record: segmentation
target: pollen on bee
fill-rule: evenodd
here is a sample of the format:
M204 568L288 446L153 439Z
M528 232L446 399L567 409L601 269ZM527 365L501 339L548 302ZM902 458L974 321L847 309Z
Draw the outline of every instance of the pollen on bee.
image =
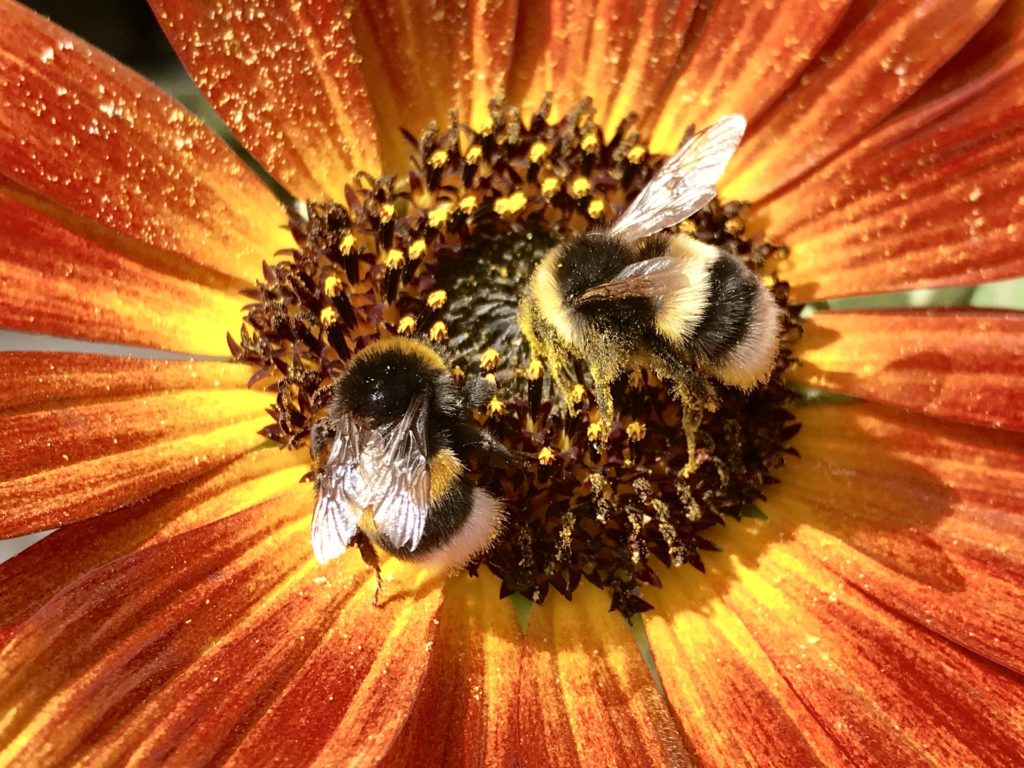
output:
M586 397L586 391L582 384L575 384L569 394L570 404L574 406L580 404Z
M443 167L447 162L449 158L449 155L447 151L443 149L437 149L428 156L427 163L431 168L437 169Z
M588 217L595 220L601 218L605 209L605 204L603 200L599 199L592 199L587 207L587 213Z
M516 191L510 196L499 198L494 201L494 211L500 215L505 216L518 214L528 204L528 197L521 191Z
M437 289L429 293L426 300L427 306L431 309L439 309L444 306L447 300L447 291L443 289Z
M427 217L429 225L434 228L438 228L447 221L452 209L451 203L446 202L442 202L428 212Z
M635 145L627 152L627 159L632 165L640 164L647 157L647 151L645 147L641 145Z
M343 255L351 253L355 246L356 242L355 236L350 232L344 235L339 243L338 248L339 252Z
M570 186L570 194L577 199L581 199L590 193L592 186L590 181L588 178L580 176L574 179Z
M548 466L555 462L556 455L553 449L548 446L544 446L538 453L537 457L539 463L543 466Z
M627 425L626 430L628 439L633 442L637 442L645 438L647 429L646 426L643 422L635 421Z
M427 253L427 244L423 238L419 238L411 243L408 248L408 255L409 259L414 261L422 258Z
M469 165L478 165L482 159L483 151L479 145L473 145L465 152L465 162Z
M493 371L496 367L500 358L498 351L492 347L484 351L482 355L480 364L482 369L486 371Z
M380 206L379 218L382 223L390 222L393 218L395 213L395 207L393 203L387 202Z
M547 177L541 183L541 192L544 197L549 199L557 192L560 186L560 180L555 177Z
M596 133L590 132L583 137L580 143L581 148L587 153L591 154L597 151L600 146L600 142Z
M542 363L536 359L532 359L528 366L525 373L527 380L534 381L540 379L543 374L544 369Z
M401 335L412 335L415 331L417 326L417 322L415 317L411 315L404 315L399 321L397 325L397 333Z
M528 155L530 162L534 164L538 164L545 158L548 153L548 148L546 144L540 141L537 141L532 144L529 150Z
M338 322L340 318L338 311L333 307L329 306L322 309L320 313L320 319L322 324L326 327L331 326Z
M389 270L398 270L405 266L406 262L406 256L403 251L396 249L389 249L386 254L384 260L385 267Z
M446 324L442 321L436 321L430 328L428 332L428 336L430 340L436 343L446 340L448 337L448 330Z
M726 220L724 224L724 229L731 234L738 235L744 231L745 225L742 219L738 217L733 217Z
M337 276L332 274L327 276L324 281L323 291L329 297L334 298L338 296L342 293L343 288L341 279Z
M478 198L472 194L468 194L459 200L459 209L464 213L472 213L477 207L479 203Z

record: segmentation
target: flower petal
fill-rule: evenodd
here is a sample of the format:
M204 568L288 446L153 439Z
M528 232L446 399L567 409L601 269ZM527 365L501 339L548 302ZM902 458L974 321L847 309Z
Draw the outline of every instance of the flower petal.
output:
M531 611L520 675L519 721L523 726L521 752L523 765L552 765L653 766L697 764L660 696L621 615L608 611L608 596L590 585L581 585L570 603L553 596L544 606Z
M0 657L0 761L5 765L53 765L83 762L114 764L119 761L93 760L93 755L111 741L119 742L121 726L131 726L133 715L148 704L152 696L184 674L194 684L216 682L217 669L208 670L201 662L225 634L265 610L268 599L304 566L310 566L307 516L298 503L304 489L294 488L292 503L257 506L117 560L72 583L28 620ZM251 656L235 656L232 667L250 669L256 660ZM301 639L285 634L294 645L301 645ZM123 742L116 745L123 750L131 746ZM307 588L316 590L306 575Z
M376 764L390 746L405 721L422 684L437 635L443 578L393 559L385 564L385 585L380 607L370 604L374 589L373 574L354 551L326 571L326 587L344 590L350 595L334 622L289 675L282 686L264 706L259 720L251 725L228 764L245 766L259 763L268 753L285 765L336 765L340 754L351 764Z
M276 0L225 0L211 13L209 3L198 0L154 0L151 5L175 48L205 96L250 151L283 185L299 198L344 200L344 188L356 170L379 173L376 120L360 67L350 22L339 4L321 3L298 4Z
M1024 274L1024 145L1024 48L1016 50L981 78L901 116L776 199L756 209L774 237L791 245L791 256L779 265L780 277L791 282L796 301L861 293L890 291L926 286L962 285Z
M0 179L0 228L5 235L0 244L0 324L6 328L100 341L139 345L196 354L223 356L228 352L223 335L240 327L242 300L238 293L245 283L218 277L215 273L101 227Z
M173 391L183 383L171 375L168 389L157 380L147 386L139 381L157 366L180 373L191 363L139 363L134 370L125 369L112 380L112 393L96 400L96 386L88 380L102 370L102 364L83 362L88 375L86 382L66 384L69 391L82 400L61 406L53 391L61 380L60 374L47 376L35 399L21 391L15 398L19 409L0 420L7 436L0 451L0 536L7 537L72 523L126 504L227 462L262 442L258 433L268 418L260 415L270 401L265 393L223 387L215 371L224 369L216 365L193 367L198 377L189 390ZM1 376L13 385L28 386L32 381L12 368L25 359L21 353L0 356ZM70 364L82 358L72 355L56 355L53 360Z
M177 536L241 510L281 496L293 490L309 466L291 452L258 449L249 453L223 467L112 512L61 528L15 557L0 564L0 592L5 596L0 605L0 643L14 632L17 626L63 588L89 572L131 552ZM312 488L307 493L311 505Z
M705 126L723 114L742 113L750 123L787 88L826 41L847 9L850 0L784 0L778 3L751 4L735 2L718 3L710 10L681 76L675 82L654 126L651 144L656 151L674 152L687 125Z
M998 8L1001 0L939 0L925 5L886 0L876 4L862 4L858 13L849 14L817 60L751 130L732 161L722 192L727 198L757 201L801 177L870 130L909 97L980 29Z
M1020 434L945 422L863 402L843 405L805 407L797 412L803 428L793 443L802 458L786 464L763 509L771 520L789 530L800 546L808 548L820 567L842 579L846 589L859 590L887 609L982 656L1024 674L1024 649L1019 642L1020 609L1024 600L1024 438Z
M512 765L519 755L520 735L517 701L520 688L519 672L523 638L511 601L498 599L500 582L484 570L477 578L463 576L451 579L446 586L444 603L426 677L406 723L391 749L380 763L390 766L472 765L481 755L492 765Z
M384 3L355 3L352 8L352 20L365 77L382 132L379 138L386 167L393 172L407 168L410 149L398 129L405 128L417 137L432 119L446 127L450 109L458 108L460 120L480 127L488 116L488 101L504 93L517 17L515 0L472 1L446 0L433 4L428 12L415 0Z
M261 260L289 242L290 235L279 226L287 221L281 206L248 168L196 118L148 82L76 37L11 0L0 0L0 14L4 19L4 35L0 45L0 113L0 174L76 213L157 248L177 252L193 262L221 273L251 279L258 275Z
M1020 430L1024 428L1024 417L1018 395L1024 369L1024 314L1000 311L935 309L924 311L819 312L807 320L796 352L802 363L790 372L791 379L818 387L888 403L950 419Z

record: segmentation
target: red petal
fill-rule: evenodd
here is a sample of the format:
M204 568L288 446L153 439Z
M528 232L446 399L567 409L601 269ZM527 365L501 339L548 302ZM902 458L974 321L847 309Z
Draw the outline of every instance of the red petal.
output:
M344 199L344 188L356 170L379 173L376 120L362 73L348 15L332 4L297 4L276 0L253 2L226 0L211 13L209 3L198 0L153 0L153 8L178 53L212 105L258 160L297 196L307 199Z
M220 357L227 353L224 334L240 327L242 299L237 292L246 284L220 277L178 257L144 245L99 226L0 180L0 228L5 235L0 245L0 323L6 328L93 340L145 346Z
M901 116L779 198L758 209L774 236L792 246L791 257L780 265L780 275L792 283L795 301L861 293L891 291L923 286L962 285L1024 274L1024 229L1019 223L1024 213L1024 53L1022 48L977 80Z
M819 58L749 132L731 164L722 193L732 199L758 200L793 182L866 133L899 106L976 33L999 7L1001 0L939 0L925 5L886 0L873 7L866 3L847 18Z
M821 312L808 319L797 352L801 362L791 373L793 380L946 418L1013 429L1024 429L1024 415L1017 396L1024 371L1024 314L998 311L956 310L904 311Z
M527 649L522 658L519 711L523 740L520 753L523 765L657 766L694 764L689 750L659 694L622 616L608 610L608 596L595 588L585 584L575 592L572 604L556 597L531 612L527 634Z
M785 0L779 3L717 3L712 7L695 43L692 54L659 113L650 144L657 151L674 152L687 125L702 126L727 113L743 114L750 123L787 88L818 52L847 10L849 0Z
M864 592L887 609L1000 664L1024 673L1024 649L1018 641L1020 610L1024 600L1024 439L1020 434L949 423L865 403L802 408L797 415L804 426L794 442L802 457L787 464L764 509L772 521L786 528L826 568L851 588Z
M0 639L9 636L16 626L67 585L91 571L134 551L185 533L243 509L292 492L308 466L295 452L258 449L225 466L113 512L62 528L13 558L0 564L0 592L5 596L0 605ZM309 487L307 502L312 504L312 491Z
M150 245L183 254L189 260L219 272L251 279L258 275L260 262L289 241L283 209L249 169L196 118L145 80L77 38L11 0L0 0L5 32L0 45L4 61L0 84L3 117L0 121L0 173L68 209Z
M269 401L267 394L223 387L219 379L210 377L218 366L196 366L197 382L186 392L163 388L158 379L147 385L139 381L160 364L146 362L122 371L120 382L114 380L113 394L96 400L94 383L70 384L67 389L83 399L70 406L54 408L54 386L60 375L50 376L35 396L17 393L18 412L1 419L6 438L0 449L0 536L6 537L71 523L113 509L227 462L262 442L258 432L268 419L262 414ZM55 361L73 363L81 359L90 379L103 365L72 355L57 356ZM31 382L17 370L2 375L14 385L28 386ZM13 366L24 360L24 354L0 356L0 361ZM118 387L124 392L141 389L143 394L117 398ZM180 374L185 362L165 367ZM171 377L171 387L181 386L180 378Z

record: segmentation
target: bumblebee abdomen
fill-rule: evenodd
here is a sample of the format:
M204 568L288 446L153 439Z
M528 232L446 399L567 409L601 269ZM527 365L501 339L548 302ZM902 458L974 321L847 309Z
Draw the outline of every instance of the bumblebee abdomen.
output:
M746 335L753 321L752 314L761 286L755 274L733 256L722 254L709 267L707 275L710 299L693 333L692 346L699 356L713 366L719 365Z

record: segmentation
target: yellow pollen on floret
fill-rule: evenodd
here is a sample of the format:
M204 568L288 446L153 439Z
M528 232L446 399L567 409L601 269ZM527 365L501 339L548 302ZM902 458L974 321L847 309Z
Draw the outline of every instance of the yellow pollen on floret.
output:
M494 211L500 215L515 215L524 209L528 201L528 199L524 193L520 191L516 191L511 196L496 199L494 203Z
M539 360L534 359L529 364L526 370L526 376L529 381L537 381L543 374L543 366Z
M599 147L599 142L597 134L592 132L584 136L580 144L581 148L587 153L593 153L597 151Z
M587 207L587 213L590 218L594 219L598 219L602 217L605 207L604 201L600 199L592 199Z
M533 143L530 148L528 154L531 163L537 164L546 157L548 150L547 145L539 141Z
M481 368L486 371L493 371L496 367L500 358L498 351L493 348L488 348L481 356Z
M486 373L483 377L486 382L487 382L489 386L493 387L497 386L496 378L493 373Z
M342 293L343 287L341 279L337 276L332 274L327 276L324 281L324 293L329 297L333 298L338 296Z
M456 364L452 369L452 376L456 383L460 383L464 382L465 378L465 373L461 367Z
M692 218L684 221L679 225L679 229L681 233L686 234L692 235L696 233L696 225Z
M571 405L577 405L585 399L586 395L586 389L580 384L575 384L569 394L569 400Z
M461 211L468 214L473 212L476 208L478 204L478 200L476 196L472 194L468 194L459 201L459 207Z
M465 162L470 165L475 165L479 164L482 158L483 152L482 147L475 145L468 149L465 155Z
M331 326L338 322L340 318L338 311L333 307L328 307L322 308L320 315L321 324L326 327Z
M443 166L447 163L449 156L447 151L443 149L437 149L428 156L427 163L432 168L437 169Z
M428 294L426 302L428 307L435 310L443 307L447 300L447 292L443 289L439 289L433 291Z
M635 442L642 440L646 435L646 426L643 422L635 421L626 426L626 430L627 436L630 441Z
M555 461L556 455L554 451L548 446L544 446L538 453L538 462L544 466L549 466Z
M604 433L604 428L600 422L591 422L587 428L587 436L589 441L594 442L599 441L602 437Z
M548 177L541 182L541 192L545 198L550 198L555 194L560 186L560 180L555 177Z
M447 221L452 208L451 204L447 202L441 202L436 207L429 211L427 215L428 223L431 227L438 228Z
M410 315L405 315L398 321L397 330L398 334L403 335L410 335L415 332L417 325L416 319Z
M356 243L356 237L351 233L347 233L341 240L338 247L339 252L345 255L351 253Z
M427 250L427 246L426 242L423 238L419 238L411 243L408 248L408 255L411 260L418 260L424 256Z
M389 249L385 256L384 263L387 269L392 270L396 270L402 268L406 263L406 256L400 249Z
M428 336L430 340L436 343L446 340L448 337L448 330L446 324L442 321L436 321L431 327L428 332Z
M389 203L383 203L380 207L380 222L385 223L389 222L393 219L395 212L395 208L394 204L387 202Z
M643 161L647 154L646 148L641 145L635 145L627 152L627 160L632 164L638 164Z
M744 227L743 221L739 217L734 217L727 220L724 225L725 230L731 234L736 235L742 234Z
M496 416L502 414L505 409L505 404L496 397L492 397L487 406L487 412L489 416Z
M570 194L577 199L585 197L591 191L591 182L585 177L580 176L574 179L570 186Z

